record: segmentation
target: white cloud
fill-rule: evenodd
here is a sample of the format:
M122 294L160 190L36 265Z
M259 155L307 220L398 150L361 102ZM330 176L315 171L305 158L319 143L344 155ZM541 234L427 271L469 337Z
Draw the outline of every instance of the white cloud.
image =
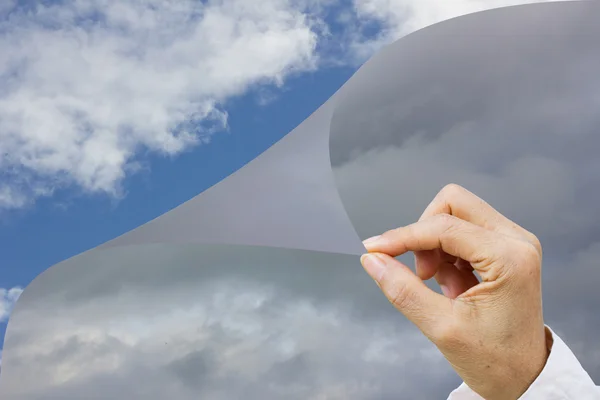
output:
M291 73L312 70L316 65L317 24L305 12L312 4L289 0L266 0L259 2L236 0L194 1L150 0L146 1L78 0L38 6L32 11L0 9L0 130L0 168L5 176L0 184L0 209L20 207L63 186L74 184L88 192L121 195L120 183L126 174L139 167L136 155L147 151L173 156L210 138L211 130L226 127L227 113L218 104L261 83L282 84Z
M0 288L0 323L3 323L7 321L14 306L14 305L23 291L22 287L14 287L10 289ZM0 346L0 369L2 364L2 346Z
M2 396L27 399L36 397L37 392L70 399L71 390L90 391L99 386L114 387L126 376L125 390L131 390L144 380L151 398L160 398L167 392L181 399L203 397L221 399L241 397L240 391L251 390L243 398L337 399L350 398L377 398L389 387L401 393L410 387L412 374L422 374L422 359L427 358L432 376L447 377L448 372L441 354L417 329L400 329L396 319L365 323L352 316L351 307L341 302L322 303L305 296L289 296L280 288L262 283L235 279L211 279L189 287L179 285L163 288L158 296L155 290L130 291L90 303L75 303L68 307L31 308L19 309L11 323L9 335L11 339L10 358L2 377ZM412 369L399 379L396 370L409 363ZM143 398L137 391L131 398Z
M6 322L14 305L21 294L23 289L19 287L15 287L8 289L0 288L0 322Z
M290 74L311 71L318 67L362 63L378 48L410 32L449 18L481 10L544 0L458 0L449 2L432 0L356 0L350 5L334 0L265 0L258 2L239 0L182 1L164 0L77 0L70 2L58 2L25 11L9 1L0 6L0 140L0 210L26 206L39 197L51 195L56 189L73 185L88 193L100 193L118 197L123 194L122 179L142 167L147 152L173 156L209 140L214 131L226 128L228 114L222 103L264 83L281 85ZM257 99L263 103L273 96L262 91ZM373 20L379 25L378 30L369 32Z
M450 1L428 0L353 0L355 12L359 19L376 21L381 24L381 31L374 37L364 37L358 36L356 41L352 44L355 52L360 58L365 58L381 47L410 33L442 21L472 13L496 8L524 4L546 2L558 0L454 0Z

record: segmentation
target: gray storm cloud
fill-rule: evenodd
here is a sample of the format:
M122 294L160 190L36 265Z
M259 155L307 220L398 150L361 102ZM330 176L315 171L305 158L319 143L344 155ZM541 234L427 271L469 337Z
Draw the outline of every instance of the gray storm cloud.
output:
M414 221L444 183L454 182L466 186L541 238L544 249L544 303L548 322L568 342L595 380L600 379L600 353L589 350L597 347L599 297L594 292L599 282L600 233L597 212L600 167L597 160L600 87L594 78L600 66L599 2L559 2L507 8L469 15L429 27L386 47L370 60L326 103L286 137L236 173L181 206L123 236L46 270L25 289L14 309L7 330L0 379L0 398L12 400L88 399L270 399L353 399L444 398L460 382L436 349L388 303L361 268L357 257L364 249L358 239Z
M4 398L17 399L90 398L158 399L168 395L183 399L202 397L218 399L244 398L337 399L351 398L368 399L418 392L410 384L431 365L443 364L443 358L419 332L401 319L361 269L355 256L311 251L224 245L185 245L162 244L119 247L92 251L53 267L40 276L26 289L14 312L7 335L1 383ZM431 395L450 389L459 382L450 369L442 367L432 374L441 382Z

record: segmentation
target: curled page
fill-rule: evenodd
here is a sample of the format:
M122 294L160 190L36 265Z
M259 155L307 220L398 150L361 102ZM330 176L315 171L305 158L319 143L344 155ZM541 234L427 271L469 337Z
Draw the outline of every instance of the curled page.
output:
M360 266L357 256L365 251L360 239L415 221L440 188L451 181L467 187L540 238L544 247L544 300L547 322L576 349L596 348L594 334L600 326L598 286L600 282L600 215L597 211L600 183L600 79L600 3L565 1L516 6L477 13L440 23L411 34L376 53L340 90L293 131L240 170L184 204L118 238L47 269L25 289L14 309L7 328L0 378L0 398L10 400L92 399L96 400L213 399L330 399L443 398L460 383L436 348L388 303ZM592 353L577 353L592 376L600 374L600 365Z
M447 21L413 33L376 54L340 89L331 124L330 139L331 162L339 194L356 231L362 239L417 220L428 203L445 184L457 183L470 189L541 237L549 249L571 250L579 238L572 235L574 229L591 229L597 221L570 226L583 206L590 213L596 206L598 181L597 168L599 102L600 26L592 19L600 10L599 3L582 1L517 6L472 14Z
M536 235L543 245L544 319L575 351L581 362L597 383L600 379L600 362L586 350L599 346L591 334L600 328L600 298L596 289L600 283L600 269L597 261L600 256L600 157L600 79L600 25L594 20L600 13L600 2L578 1L515 6L473 14L447 21L416 32L382 50L366 63L339 91L330 131L330 150L332 166L339 194L354 228L362 239L415 222L440 189L450 183L459 184L483 198L503 214ZM402 260L413 265L412 254Z
M334 96L294 130L254 160L230 176L184 204L148 223L104 245L103 247L162 242L255 245L356 254L360 254L364 249L352 227L337 193L329 161L328 141L329 137L329 126L335 102Z

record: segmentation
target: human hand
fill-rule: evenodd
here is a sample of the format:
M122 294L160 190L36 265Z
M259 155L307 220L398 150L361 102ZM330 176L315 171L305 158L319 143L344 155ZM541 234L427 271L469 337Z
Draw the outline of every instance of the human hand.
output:
M549 333L544 327L541 292L541 245L535 236L502 215L483 200L458 185L448 185L439 193L416 223L389 231L380 236L366 240L364 244L369 253L361 257L362 264L392 304L412 322L435 344L466 384L474 391L487 400L517 400L537 378L546 363L549 352ZM394 258L411 250L416 258L416 274ZM436 279L445 295L439 294L428 288L422 280Z

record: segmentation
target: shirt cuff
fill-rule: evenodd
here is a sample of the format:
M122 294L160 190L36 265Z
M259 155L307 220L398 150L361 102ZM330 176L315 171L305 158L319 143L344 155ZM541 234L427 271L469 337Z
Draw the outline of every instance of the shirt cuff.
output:
M551 335L553 342L549 356L543 370L519 400L600 400L600 388L597 387L569 348L556 333L546 326ZM448 400L485 400L469 388L467 384L463 383L449 395Z

